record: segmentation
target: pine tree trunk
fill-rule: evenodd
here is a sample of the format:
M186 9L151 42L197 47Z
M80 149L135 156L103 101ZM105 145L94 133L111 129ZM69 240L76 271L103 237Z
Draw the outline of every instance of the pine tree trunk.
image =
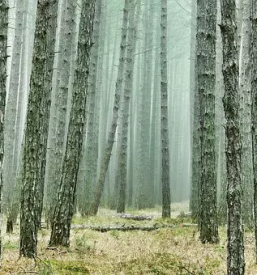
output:
M86 92L88 78L90 50L92 45L92 39L93 25L95 6L95 0L88 1L86 0L82 0L81 15L79 31L78 51L77 54L76 67L72 92L72 106L70 116L67 138L66 149L62 169L61 178L58 190L58 197L53 217L54 217L51 227L51 235L49 245L52 246L56 245L69 246L69 242L71 222L74 209L74 205L78 171L82 148L83 138L83 134L86 112Z
M87 123L86 134L84 138L84 143L83 154L82 159L80 165L80 171L78 178L80 182L78 197L79 209L82 215L90 215L90 207L93 202L93 189L96 181L98 150L98 129L96 129L96 125L99 123L95 123L96 107L97 100L96 96L97 92L97 75L99 55L100 26L101 22L102 10L102 0L97 0L96 3L94 24L93 35L93 44L91 52L90 68L89 75L89 82L87 100Z
M252 126L253 158L253 169L254 175L253 173L254 179L254 213L255 235L255 258L257 264L257 0L252 0L251 11L251 30L252 34L251 49L250 53L251 53L251 80L251 85L252 107Z
M130 104L130 100L132 91L135 54L136 41L135 32L135 1L131 0L131 4L130 8L129 17L128 33L127 48L126 62L124 94L123 104L124 104L122 116L121 121L122 119L121 132L121 146L118 158L118 163L120 167L119 188L118 199L117 212L121 213L125 212L126 195L127 181L127 161L128 139L129 115Z
M11 191L7 208L7 220L12 221L13 225L16 222L20 208L19 206L20 198L20 184L19 175L21 168L21 159L22 143L24 135L24 113L26 113L27 105L27 101L29 78L31 71L32 56L30 54L30 49L32 50L33 46L30 42L30 38L34 39L34 32L31 32L31 28L35 28L35 21L29 22L28 18L32 13L35 19L36 3L32 6L28 1L25 6L22 6L23 9L18 12L21 13L16 20L20 20L20 15L24 16L22 27L23 28L22 35L22 44L18 47L21 52L20 57L20 62L19 74L15 76L19 79L19 83L14 90L17 88L18 93L14 108L15 110L15 138L11 153L13 158L12 167L13 172L11 185L4 183L4 187L6 185L7 189ZM13 128L14 123L10 121L12 114L6 114L6 117L9 116L8 123L6 119L4 124L10 124ZM5 137L9 142L13 139L8 135L7 130L9 126L5 127ZM6 157L5 157L6 166L10 167L10 163ZM10 92L8 98L13 96L11 90L14 88L9 87ZM6 231L12 233L8 230L14 227L9 227ZM11 62L16 66L17 62ZM29 11L25 14L24 10ZM18 7L21 3L17 3ZM5 149L5 156L7 153ZM7 112L8 106L5 111ZM4 192L2 196L5 196Z
M216 66L216 31L217 9L216 1L198 0L197 3L197 58L196 62L197 85L197 89L200 106L200 144L201 148L200 177L200 211L199 215L200 229L200 240L204 243L208 242L215 243L219 241L218 234L217 205L216 167L215 128L215 96ZM206 13L208 13L208 18L207 20Z
M120 97L122 85L124 74L125 52L126 48L127 32L127 28L128 16L130 4L130 0L125 0L124 12L123 17L122 36L121 40L120 53L118 73L115 92L115 100L113 110L113 114L111 126L106 147L101 165L99 176L97 182L94 193L94 201L91 208L91 213L96 215L98 210L104 186L104 183L111 156L117 126L118 118L118 112L120 108Z
M14 149L16 145L15 141L17 133L15 128L17 115L17 105L20 94L19 93L20 73L22 42L23 33L25 28L24 19L24 7L25 9L24 1L18 1L16 5L15 28L15 34L13 42L12 53L12 58L11 69L9 79L9 90L7 100L6 110L5 127L5 143L4 148L5 146L4 171L3 178L4 182L3 189L3 208L5 208L5 212L9 215L11 200L12 202L12 192L15 185L16 175L17 171L17 167L15 167L17 155L17 153ZM21 117L21 114L18 115Z
M54 54L54 47L58 0L38 0L36 27L35 35L32 73L30 83L30 89L24 145L21 197L20 237L20 255L31 258L36 257L37 247L37 234L40 227L42 207L43 205L43 190L45 171L45 167L47 140L51 86Z
M160 59L161 75L161 128L162 150L162 217L165 218L170 217L170 202L171 204L170 197L170 173L169 168L170 170L169 164L170 166L169 157L169 146L168 123L168 90L167 67L167 0L162 0L161 25L161 55Z
M191 100L191 122L192 128L191 132L192 136L192 155L191 164L192 168L191 175L191 189L190 204L190 208L192 215L193 219L198 219L199 215L199 189L200 171L199 167L200 155L200 151L199 128L199 102L197 89L196 84L196 58L196 9L196 3L192 0L191 9L191 15L192 13L191 22L191 28L190 63L190 74L191 74L190 78Z
M8 1L2 0L0 2L0 258L2 254L2 203L1 199L2 197L3 175L3 167L4 147L4 126L5 110L6 88L7 65L7 42L8 20Z
M244 191L243 192L243 198L242 209L244 224L251 228L253 227L253 199L252 195L253 185L253 171L252 158L248 158L252 153L251 119L251 83L250 68L251 64L250 59L250 35L251 37L250 28L250 0L242 0L243 7L242 12L242 17L240 41L239 64L239 73L240 107L239 116L240 114L240 129L242 141L242 182Z
M238 57L237 36L236 15L236 7L235 0L231 0L227 1L221 0L221 24L220 26L222 35L223 47L223 72L225 91L223 100L226 122L225 130L227 139L226 144L227 187L228 222L227 236L228 242L227 247L228 251L227 264L227 274L244 274L245 269L244 256L244 249L242 215L242 208L241 204L242 198L241 165L242 146L241 141L239 119L239 78Z

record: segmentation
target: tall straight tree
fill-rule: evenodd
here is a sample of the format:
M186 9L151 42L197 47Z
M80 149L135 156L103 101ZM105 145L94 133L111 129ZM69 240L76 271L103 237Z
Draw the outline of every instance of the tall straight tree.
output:
M241 167L241 161L242 149L240 132L239 117L239 70L238 61L239 63L236 16L236 0L221 0L221 26L220 24L223 44L223 68L222 68L224 80L225 94L224 92L223 102L226 121L225 131L226 135L226 155L227 177L227 200L228 214L227 237L227 248L228 252L227 261L227 274L244 274L245 269L244 254L243 229L242 218L242 204L241 206L242 196Z
M170 217L170 182L169 159L169 151L168 118L168 91L167 68L167 0L162 0L161 25L161 52L160 56L161 80L161 129L162 151L162 217L165 218Z
M6 89L7 63L7 40L8 18L8 0L1 0L0 3L0 219L2 222L2 209L1 205L3 178L3 167L4 147L4 123L5 109ZM2 248L1 229L2 225L0 222L0 255L1 257Z
M100 52L99 50L100 46L100 38L101 30L103 22L102 5L103 5L102 0L97 0L95 8L94 24L93 33L93 45L91 50L90 67L88 86L88 91L86 107L87 112L87 116L86 133L84 139L83 151L80 166L78 177L78 189L77 196L79 212L83 215L89 215L91 205L93 201L93 191L97 170L98 146L98 123L94 123L98 120L96 119L97 113L97 84L98 80L97 75L99 69L98 65L100 60L99 56Z
M51 92L51 85L54 57L55 33L57 20L58 0L38 0L36 25L34 46L32 70L30 84L30 90L27 115L23 154L22 184L21 191L21 205L20 228L20 255L31 258L36 257L37 247L37 234L40 224L40 220L43 203L43 188L45 171L47 140L49 113L49 104Z
M133 77L135 54L136 43L135 30L135 0L131 0L130 12L129 15L128 36L127 45L126 64L124 90L123 101L124 103L122 115L121 136L121 144L118 158L119 172L120 173L118 178L119 182L119 192L118 199L117 212L120 213L125 212L126 193L127 183L127 161L128 139L129 113L130 105L130 100L132 91L133 83Z
M191 165L192 169L191 174L191 189L190 204L190 208L192 215L193 219L198 219L199 215L199 191L200 171L199 167L200 161L200 151L199 128L199 106L198 93L196 87L196 55L196 45L195 41L196 37L196 14L197 6L195 2L196 1L192 1L191 6L191 33L190 64L191 69L190 70L191 75L190 78L191 100L192 104L191 109L192 118L191 119L192 131L191 129L192 138L191 143L192 141L192 150Z
M77 182L77 176L79 168L79 164L81 157L83 138L83 132L86 116L86 94L88 77L89 71L90 51L92 44L92 39L95 5L96 0L83 0L81 6L81 16L79 30L78 48L74 81L72 92L72 104L68 130L66 147L62 170L60 183L58 189L58 197L53 217L51 229L50 246L56 245L69 246L69 242L71 222L74 208L75 195Z
M251 44L251 61L252 59L251 66L251 78L252 78L251 82L252 88L251 86L252 104L252 131L253 153L253 168L254 174L253 172L254 178L254 214L255 232L256 260L257 264L257 0L251 0L251 19L252 17L251 26L252 39Z
M124 75L125 55L127 35L128 15L130 10L130 6L131 0L125 0L125 4L124 8L122 29L120 50L119 65L115 91L115 100L113 110L113 115L111 124L111 128L109 133L107 142L102 162L101 164L99 176L97 182L94 193L94 201L91 208L91 213L95 215L97 214L98 208L100 203L101 197L103 191L105 179L109 164L111 156L118 120L118 114L120 107L120 97L122 86Z
M207 242L214 243L218 242L218 232L217 209L217 196L215 154L215 80L216 75L215 73L216 63L215 59L216 51L216 31L217 9L217 2L213 0L197 0L197 24L196 49L197 53L196 66L197 88L198 97L200 108L199 112L200 130L200 146L201 150L200 173L200 207L199 218L200 238L203 243Z

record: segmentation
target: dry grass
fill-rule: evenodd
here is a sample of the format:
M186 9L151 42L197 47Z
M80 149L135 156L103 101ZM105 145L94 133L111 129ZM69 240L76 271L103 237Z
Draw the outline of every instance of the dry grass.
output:
M144 224L167 223L176 223L178 227L170 229L162 229L149 232L136 231L128 232L111 231L106 233L102 233L89 230L71 230L71 245L69 249L61 248L54 250L45 249L48 243L50 231L42 230L39 235L38 257L36 263L32 260L28 260L23 258L19 259L18 250L19 241L18 234L18 228L13 235L4 235L4 244L3 259L0 274L132 274L216 274L226 274L226 249L225 228L220 228L220 234L221 240L219 244L213 245L208 244L204 245L199 242L197 230L195 227L183 227L182 223L186 221L181 218L177 219L162 220L157 218L152 221L145 221ZM116 217L114 212L102 210L98 216L86 220L76 216L73 223L81 223L102 225L119 224L138 224L143 222L129 221ZM245 240L246 274L257 274L257 269L254 263L254 244L253 233L247 233ZM160 213L156 212L156 209L147 210L147 214L154 213L159 217Z

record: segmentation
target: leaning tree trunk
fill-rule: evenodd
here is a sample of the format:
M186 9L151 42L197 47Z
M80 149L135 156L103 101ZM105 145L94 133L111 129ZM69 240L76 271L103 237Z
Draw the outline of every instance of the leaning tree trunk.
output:
M6 66L7 62L7 40L8 18L8 1L2 0L0 2L0 221L2 221L2 210L1 203L3 180L3 168L4 146L4 122L5 110L6 88L6 82L7 70ZM2 250L2 240L1 235L2 222L0 222L0 257Z
M223 72L225 91L223 100L226 122L225 130L226 134L226 155L227 177L227 196L228 218L228 222L227 237L228 241L227 246L228 251L227 264L227 274L244 274L245 265L244 260L243 224L242 223L242 208L241 204L242 198L241 165L242 146L241 141L239 119L239 78L237 36L236 13L236 5L235 0L228 0L230 1L221 0L221 26L220 24L223 44Z
M71 222L74 208L75 195L77 182L77 177L81 155L83 139L83 132L86 114L86 93L89 69L90 50L92 45L92 39L93 25L95 6L95 0L82 0L81 15L79 30L78 48L72 95L72 104L67 137L66 148L63 164L60 183L58 190L58 197L53 217L51 228L50 246L56 245L69 246L69 242Z
M40 224L40 220L43 202L43 187L45 172L45 168L47 137L47 131L49 116L49 106L54 55L54 46L57 14L58 0L39 0L38 3L34 47L33 60L27 116L23 153L23 163L21 195L20 239L20 255L31 258L36 257L37 245L37 235Z
M216 35L217 5L216 1L198 0L197 3L197 44L196 48L197 52L196 66L197 90L200 107L200 115L199 119L200 123L200 145L201 149L200 176L200 208L199 217L200 239L203 243L207 242L214 243L218 242L217 198L215 151L215 89L216 73L215 75L216 61L215 59L216 55ZM208 17L205 16L208 12Z
M254 212L255 234L255 246L256 246L255 250L256 264L257 262L257 0L252 0L252 5L251 16L252 20L251 25L252 38L251 45L251 61L252 59L251 66L251 82L252 88L251 86L252 102L252 129L253 155L254 189Z
M161 25L161 53L160 57L161 77L161 129L162 151L162 217L165 218L170 217L170 183L169 150L169 146L168 123L168 94L167 65L167 0L162 0Z
M118 119L118 113L120 106L120 96L122 85L124 74L125 52L126 48L127 32L128 16L130 5L131 0L125 0L125 4L123 18L122 35L120 49L119 65L116 85L115 96L115 100L113 110L113 114L111 128L109 134L107 143L103 158L101 165L99 176L97 182L94 193L94 201L91 208L91 213L95 215L97 214L98 209L100 202L104 186L104 183L112 152L117 125Z

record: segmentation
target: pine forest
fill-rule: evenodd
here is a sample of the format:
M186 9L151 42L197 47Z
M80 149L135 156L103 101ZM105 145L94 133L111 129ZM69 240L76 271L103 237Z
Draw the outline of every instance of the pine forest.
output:
M257 0L0 0L0 274L102 274L233 275L257 274Z

